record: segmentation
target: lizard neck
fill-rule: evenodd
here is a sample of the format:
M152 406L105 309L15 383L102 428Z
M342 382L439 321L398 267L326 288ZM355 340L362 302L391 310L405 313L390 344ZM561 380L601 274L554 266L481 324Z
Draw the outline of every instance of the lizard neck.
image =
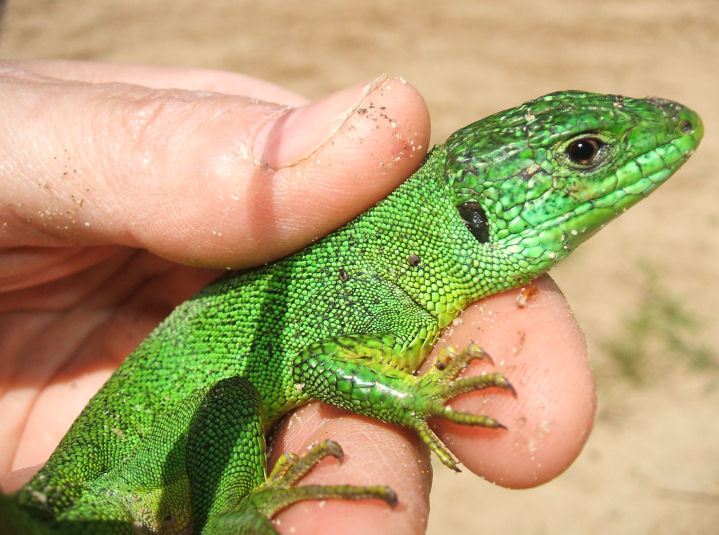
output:
M452 194L445 178L446 147L440 144L432 149L423 165L395 191L371 210L353 222L358 233L377 237L363 252L367 260L387 280L391 281L421 306L437 317L439 328L445 327L471 302L492 293L523 283L511 269L500 269L505 263L500 252L488 243L481 243L470 233L453 202Z

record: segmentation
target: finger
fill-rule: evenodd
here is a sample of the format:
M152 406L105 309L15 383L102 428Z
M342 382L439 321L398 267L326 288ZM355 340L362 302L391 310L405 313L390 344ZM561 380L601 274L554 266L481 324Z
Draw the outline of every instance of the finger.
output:
M340 533L347 534L425 534L429 505L429 493L431 485L431 467L426 448L420 445L411 432L382 422L355 415L318 403L312 403L297 410L278 431L270 460L272 464L282 452L291 451L302 455L310 445L330 438L339 443L346 455L341 465L335 459L326 459L300 481L298 485L317 484L387 485L395 491L399 500L395 509L378 500L349 501L345 500L309 501L299 502L277 515L275 520L282 533L310 534Z
M436 347L449 343L460 349L473 340L492 356L495 364L475 363L464 375L474 375L488 370L499 371L507 377L517 391L516 399L504 392L476 392L462 396L451 402L453 408L465 412L491 415L507 427L507 431L465 427L441 421L435 422L439 435L468 469L502 486L521 488L536 486L553 478L567 468L580 452L590 433L596 408L595 389L583 337L564 298L554 283L546 276L532 283L522 299L527 301L523 306L518 304L519 289L485 299L466 310L448 335Z
M13 471L0 475L0 492L11 493L18 490L29 481L42 466L43 465L36 465Z
M41 79L37 75L15 72L0 79L0 108L5 119L0 127L0 163L0 185L5 201L0 209L0 245L54 245L114 243L143 248L175 261L210 267L239 267L266 262L295 250L337 227L387 194L417 167L426 149L429 123L425 105L415 89L397 79L384 79L345 90L303 107L289 109L275 104L242 97L174 90L158 90L122 84L91 84Z
M21 69L57 79L81 81L91 83L107 83L118 82L160 89L175 88L198 91L208 91L243 96L290 106L300 106L307 103L307 99L291 91L271 83L241 74L224 71L181 67L115 63L104 63L84 61L55 60L49 61L35 60L18 62L16 66Z

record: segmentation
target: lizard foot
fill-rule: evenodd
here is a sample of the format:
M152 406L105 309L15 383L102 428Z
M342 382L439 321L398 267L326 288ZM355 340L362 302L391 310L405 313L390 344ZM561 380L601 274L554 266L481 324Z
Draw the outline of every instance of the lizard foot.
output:
M250 492L241 503L238 511L224 513L214 520L212 528L206 533L229 533L228 528L239 529L239 533L265 534L269 535L277 533L269 519L281 510L296 502L307 500L340 499L347 500L374 499L382 500L392 507L397 505L397 496L393 490L385 486L315 485L295 486L298 481L323 459L330 456L341 462L344 454L339 444L331 440L326 440L314 446L308 453L301 457L294 453L286 452L279 458L272 471L263 483Z
M498 373L487 373L472 377L459 377L460 373L475 359L491 360L485 351L475 344L469 344L461 353L450 347L443 351L435 367L421 377L397 367L403 356L396 351L404 342L389 336L364 334L325 340L312 346L298 356L293 367L295 384L308 396L342 408L415 430L424 442L446 466L458 471L458 462L427 423L430 418L442 418L459 424L504 429L503 425L489 416L454 411L447 402L459 395L489 388L499 388L516 395L514 388L504 376Z
M508 380L500 373L490 373L464 378L457 378L462 371L466 369L471 361L479 359L492 361L489 355L480 347L475 344L469 344L461 353L451 346L443 349L433 368L417 380L413 387L412 405L404 424L416 430L431 450L435 452L444 464L455 471L460 471L455 458L428 425L427 418L438 417L460 424L505 429L503 425L495 419L485 415L478 415L455 411L446 402L461 394L493 387L503 389L516 396L516 391Z
M320 485L295 486L297 482L325 457L331 456L342 462L344 454L339 444L331 440L326 440L314 446L307 454L302 457L290 452L284 453L278 460L274 468L263 485L258 488L256 492L267 491L272 493L272 505L268 506L267 499L263 507L266 513L273 514L288 505L297 501L312 499L330 499L334 498L354 500L370 498L383 500L393 508L397 503L397 497L393 490L385 486Z

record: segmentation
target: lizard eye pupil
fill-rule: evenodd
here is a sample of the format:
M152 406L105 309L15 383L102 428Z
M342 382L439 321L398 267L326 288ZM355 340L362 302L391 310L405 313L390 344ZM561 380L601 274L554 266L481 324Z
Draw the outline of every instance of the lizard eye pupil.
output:
M489 230L486 215L480 204L475 202L466 202L456 206L460 215L464 220L465 224L468 229L480 243L485 243L489 241Z
M595 163L598 155L605 144L599 139L591 136L577 138L569 144L566 149L566 157L573 163L580 166L589 166Z

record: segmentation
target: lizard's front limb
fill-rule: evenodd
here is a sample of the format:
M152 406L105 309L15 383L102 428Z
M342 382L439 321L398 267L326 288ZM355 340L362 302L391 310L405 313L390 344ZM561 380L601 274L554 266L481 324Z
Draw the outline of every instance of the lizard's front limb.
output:
M461 424L497 428L504 428L499 422L489 416L464 413L454 410L445 403L460 394L495 387L514 393L514 389L505 377L495 372L466 378L457 378L472 360L486 358L486 353L474 344L459 353L451 349L447 350L432 370L420 377L386 364L397 359L392 354L401 342L390 336L354 335L325 340L311 345L293 360L293 377L297 388L302 390L304 394L332 405L416 430L425 444L450 468L457 470L457 461L447 448L426 423L429 418L439 417Z

